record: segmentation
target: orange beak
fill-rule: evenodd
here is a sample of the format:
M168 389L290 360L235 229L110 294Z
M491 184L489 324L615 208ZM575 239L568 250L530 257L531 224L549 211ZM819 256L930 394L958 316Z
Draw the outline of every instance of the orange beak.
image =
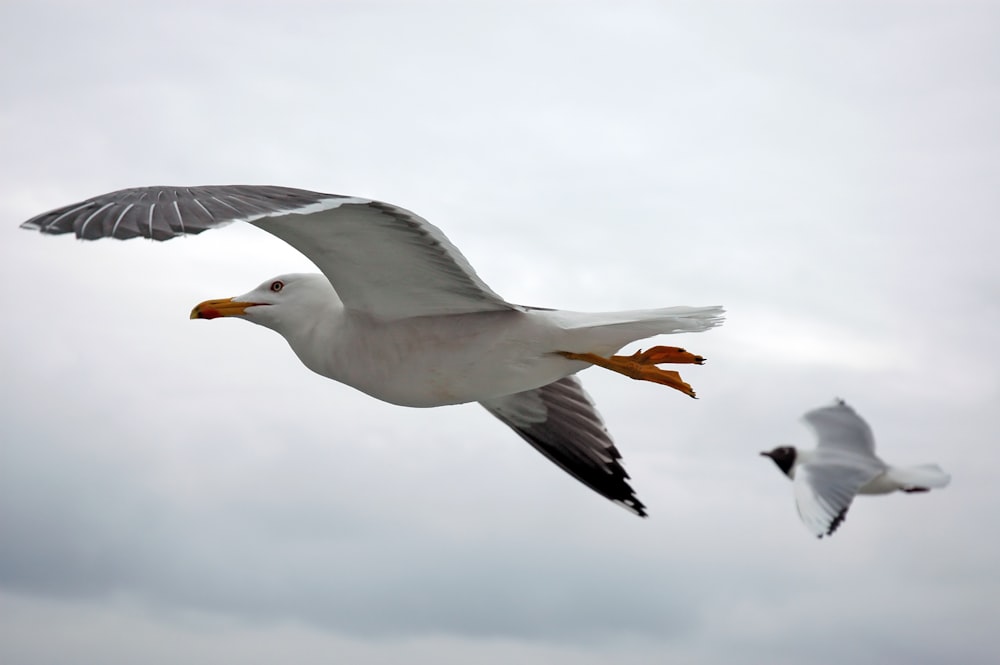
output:
M225 299L209 300L203 302L195 306L192 310L190 316L191 319L212 319L221 317L236 316L240 316L244 315L248 307L259 305L261 303L244 302L236 301L230 297Z

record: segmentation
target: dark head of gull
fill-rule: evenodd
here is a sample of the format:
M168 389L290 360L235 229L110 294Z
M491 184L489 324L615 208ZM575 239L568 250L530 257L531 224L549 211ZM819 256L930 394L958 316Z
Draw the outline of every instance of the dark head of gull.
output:
M797 452L794 447L786 446L777 447L770 451L761 452L760 455L771 458L774 462L785 475L791 477L791 470L796 462Z

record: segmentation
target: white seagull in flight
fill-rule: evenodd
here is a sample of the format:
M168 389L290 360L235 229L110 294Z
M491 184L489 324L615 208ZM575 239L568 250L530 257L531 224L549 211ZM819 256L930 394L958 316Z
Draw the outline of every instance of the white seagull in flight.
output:
M771 458L783 473L793 480L794 494L799 515L809 530L820 538L832 535L844 520L856 494L886 494L897 491L916 493L946 486L951 477L935 464L904 467L891 467L875 455L872 431L866 422L842 400L837 399L833 405L815 409L805 414L803 419L815 432L819 442L816 449L806 450L783 446L759 454Z
M489 288L439 229L406 209L367 199L272 186L137 187L102 195L39 215L21 225L48 234L74 233L80 239L144 237L165 240L238 221L248 222L284 240L311 260L324 274L289 274L272 278L242 296L202 302L191 312L191 318L240 317L280 333L307 368L387 402L416 408L477 402L561 468L596 492L643 517L647 513L629 485L619 454L596 408L573 374L594 364L634 378L664 384L694 397L693 389L675 372L656 367L663 363L702 363L704 359L676 347L658 346L630 356L612 355L626 344L655 335L705 331L722 323L722 307L677 307L616 312L586 313L519 306L506 301Z

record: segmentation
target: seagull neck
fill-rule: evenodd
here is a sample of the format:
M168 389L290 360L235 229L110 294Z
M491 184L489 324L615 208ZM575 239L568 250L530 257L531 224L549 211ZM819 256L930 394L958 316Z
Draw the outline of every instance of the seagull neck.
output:
M294 352L308 368L318 373L326 375L326 367L330 360L330 354L344 324L344 310L340 303L330 302L319 304L312 304L297 311L295 316L284 322L286 324L275 328L286 340Z

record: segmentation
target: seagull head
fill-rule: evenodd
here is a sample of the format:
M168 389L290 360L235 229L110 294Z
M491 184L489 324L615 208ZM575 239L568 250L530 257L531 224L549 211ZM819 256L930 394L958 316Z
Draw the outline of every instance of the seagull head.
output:
M771 458L783 473L791 478L791 471L795 464L797 456L797 452L796 448L789 446L781 446L768 451L762 451L759 455Z
M203 301L193 308L190 315L190 319L213 319L223 317L239 317L275 330L283 334L284 323L306 319L310 312L325 311L332 304L340 302L326 277L320 274L288 274L275 277L264 282L248 293L236 297Z

